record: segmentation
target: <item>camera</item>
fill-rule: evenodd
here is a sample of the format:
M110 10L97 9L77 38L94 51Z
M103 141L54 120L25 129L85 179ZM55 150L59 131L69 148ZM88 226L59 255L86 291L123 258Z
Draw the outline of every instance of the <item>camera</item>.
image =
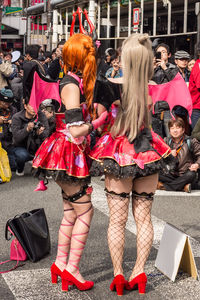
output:
M35 121L33 122L34 124L33 131L33 135L36 135L36 131L42 127L44 125L39 121Z
M161 57L161 52L156 52L155 55L156 60L160 59L159 60L162 58Z

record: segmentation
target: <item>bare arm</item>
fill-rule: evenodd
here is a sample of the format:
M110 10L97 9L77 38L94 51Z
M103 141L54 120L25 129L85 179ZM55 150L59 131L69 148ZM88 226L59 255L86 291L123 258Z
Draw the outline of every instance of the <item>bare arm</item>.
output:
M76 108L80 108L80 92L79 88L75 84L71 83L63 87L61 94L61 97L62 101L66 108L68 110ZM88 124L83 124L79 126L70 126L69 129L70 132L73 137L75 138L88 135L89 131L90 128Z

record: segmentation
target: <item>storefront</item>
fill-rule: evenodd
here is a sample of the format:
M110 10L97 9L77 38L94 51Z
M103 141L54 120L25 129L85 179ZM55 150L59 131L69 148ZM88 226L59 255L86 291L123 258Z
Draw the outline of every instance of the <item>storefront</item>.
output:
M172 50L172 52L180 48L188 51L193 55L197 32L197 18L195 14L195 0L176 0L172 1L166 0L110 0L72 1L52 0L52 21L53 47L62 38L68 39L73 10L76 9L75 2L83 9L85 8L89 10L89 15L91 15L94 6L95 13L91 18L95 17L98 39L101 40L104 47L112 46L118 48L122 43L123 39L135 31L148 33L153 39L160 38L160 40L169 44ZM27 9L28 14L37 16L36 21L38 25L44 25L45 23L41 23L38 16L46 15L44 3L36 4ZM133 23L135 18L139 20L139 25L134 27ZM76 22L76 28L78 31L78 22ZM82 18L83 24L85 24L83 16ZM33 29L31 34L35 34ZM48 28L46 33L48 35ZM33 23L32 19L30 22Z

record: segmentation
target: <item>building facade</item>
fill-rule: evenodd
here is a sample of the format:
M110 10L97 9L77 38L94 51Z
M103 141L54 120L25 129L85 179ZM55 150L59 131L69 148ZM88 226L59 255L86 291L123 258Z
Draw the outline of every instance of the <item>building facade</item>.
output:
M48 44L49 33L52 35L52 43L51 48L55 47L59 40L68 38L71 24L73 11L79 6L88 10L89 14L96 26L98 37L104 48L109 47L117 47L121 46L123 40L133 32L136 31L143 33L148 33L152 39L159 38L160 40L169 44L173 52L179 49L183 49L193 54L197 35L197 17L195 13L195 0L136 0L93 0L87 1L55 0L51 0L51 5L52 21L50 27L45 30L44 25L47 25L47 11L46 2L44 3L40 0L31 0L30 6L26 11L28 15L28 44L33 43ZM78 20L76 23L75 30L78 31ZM82 16L82 22L86 25L84 18ZM139 20L139 25L133 25L138 22Z

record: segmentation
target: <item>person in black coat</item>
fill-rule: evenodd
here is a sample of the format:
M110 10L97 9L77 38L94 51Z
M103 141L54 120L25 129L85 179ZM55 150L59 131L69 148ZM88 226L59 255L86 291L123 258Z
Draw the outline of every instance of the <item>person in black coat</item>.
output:
M13 136L13 145L14 147L12 153L16 161L16 175L20 176L24 175L24 167L26 162L32 160L35 153L44 140L48 137L49 133L49 128L48 121L45 115L40 111L38 111L38 115L36 115L32 107L26 101L24 104L24 109L14 115L12 119L12 123L11 127Z
M33 83L34 73L36 70L42 74L45 75L45 71L44 68L40 62L38 61L39 51L41 47L38 45L30 45L32 46L28 46L26 50L26 59L23 64L24 75L23 76L23 100L24 98L26 102L29 101L30 96Z
M12 152L13 145L12 144L12 134L11 127L12 119L13 115L17 112L17 110L12 104L14 99L12 91L9 89L4 88L0 90L0 141L4 150L6 150L8 155L11 170L15 170L15 161L13 161L12 157L13 156L9 154Z
M51 79L55 80L62 79L64 75L63 68L62 54L62 50L64 46L65 42L65 40L63 40L59 42L56 50L56 59L53 60L49 67L47 71L47 76Z

